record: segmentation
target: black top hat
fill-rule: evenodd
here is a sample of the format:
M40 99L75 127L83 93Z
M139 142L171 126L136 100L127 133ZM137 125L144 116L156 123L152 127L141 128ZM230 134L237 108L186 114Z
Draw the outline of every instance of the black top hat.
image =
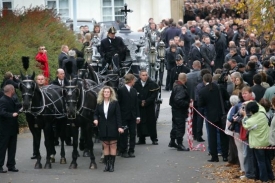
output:
M108 31L108 33L116 34L114 33L116 33L116 29L112 26Z

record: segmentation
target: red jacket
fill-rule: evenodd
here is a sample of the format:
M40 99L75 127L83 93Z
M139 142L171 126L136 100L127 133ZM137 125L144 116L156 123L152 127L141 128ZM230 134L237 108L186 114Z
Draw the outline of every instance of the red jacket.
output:
M41 70L43 70L43 75L48 78L49 78L49 71L48 60L47 55L46 53L38 52L35 58L35 60L41 64L42 68L40 67Z

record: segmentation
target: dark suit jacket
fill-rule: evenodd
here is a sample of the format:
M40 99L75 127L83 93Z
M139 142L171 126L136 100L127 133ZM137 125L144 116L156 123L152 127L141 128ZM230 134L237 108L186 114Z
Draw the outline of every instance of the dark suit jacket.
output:
M64 60L68 58L68 54L67 56L64 52L61 52L58 57L58 60L59 68L62 68L63 63L63 59Z
M191 55L190 58L193 64L193 61L197 60L201 62L202 62L202 55L200 50L195 46L191 48L190 55Z
M211 44L208 46L205 44L204 43L201 47L201 54L204 60L204 64L205 63L209 65L211 64L211 61L215 61L216 59L216 53L215 48L213 44Z
M51 84L61 86L59 82L57 76L56 79L51 82ZM65 78L64 79L64 86L68 86L69 84L68 80Z
M18 131L18 124L17 117L13 117L13 113L18 112L18 109L13 99L5 95L1 97L0 102L0 138L2 135L6 136L10 136L17 135Z
M186 67L183 65L179 66L175 66L175 67L171 69L170 84L170 88L168 89L172 91L174 82L177 80L178 80L178 75L181 73L186 73L186 74L190 72L190 69Z
M119 134L117 129L122 127L121 115L120 111L120 107L118 101L114 101L109 103L108 113L107 114L107 120L104 113L104 102L101 104L97 104L97 106L94 115L94 120L98 120L99 121L98 125L99 133L99 137L102 138L117 138Z
M252 86L251 88L255 95L255 100L258 102L262 99L266 90L267 89L260 85L255 84L257 85Z
M243 74L243 80L249 84L249 86L253 86L253 76L258 73L257 72L256 70L250 70L246 72Z
M207 112L207 119L212 122L214 123L220 121L223 114L221 104L220 96L218 86L214 83L210 84L209 84L202 88L199 92L199 96L198 107L205 107ZM220 90L224 105L226 100L229 100L229 95L226 90L222 87L220 85ZM212 89L209 88L212 86Z
M118 99L121 111L122 123L126 120L134 120L138 117L140 117L139 107L138 102L138 98L136 89L132 88L130 89L130 93L128 90L125 85L124 87L119 88L117 93L118 95Z

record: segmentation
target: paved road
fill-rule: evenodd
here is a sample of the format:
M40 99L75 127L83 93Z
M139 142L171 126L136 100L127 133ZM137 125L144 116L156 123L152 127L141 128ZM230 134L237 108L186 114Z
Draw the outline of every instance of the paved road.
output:
M52 164L52 169L47 169L35 170L34 168L35 160L29 160L32 153L31 138L31 133L26 133L19 135L17 153L17 163L16 167L19 169L19 173L14 173L0 174L0 183L75 183L86 183L90 182L95 183L102 182L106 183L110 182L115 183L150 183L174 183L178 182L191 183L206 183L217 182L204 177L210 175L204 174L205 170L202 166L206 165L209 157L206 152L200 152L196 151L188 152L179 152L174 149L168 148L170 128L171 128L171 115L170 108L168 104L170 93L165 91L164 90L163 95L164 102L161 106L160 116L157 128L158 128L159 144L158 146L151 145L150 139L147 139L147 145L136 146L136 158L128 158L128 159L117 157L115 165L115 172L111 173L104 173L103 171L104 165L98 162L101 151L101 146L99 143L95 144L95 153L98 166L98 170L92 170L88 169L90 159L82 157L78 158L78 169L74 170L68 169L71 158L72 147L65 146L68 164L64 165L57 163ZM45 148L42 142L41 151L43 158L42 164L45 164ZM59 162L60 156L56 155L56 161ZM57 147L57 152L60 152L60 147ZM186 138L183 144L187 145Z

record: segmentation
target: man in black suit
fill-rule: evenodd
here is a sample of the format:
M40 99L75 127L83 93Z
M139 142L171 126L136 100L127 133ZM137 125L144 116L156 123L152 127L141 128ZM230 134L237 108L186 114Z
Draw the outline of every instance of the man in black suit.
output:
M141 121L137 126L137 132L139 139L137 143L138 145L141 144L146 144L146 136L150 136L153 145L158 145L157 134L156 126L155 105L155 101L157 97L158 93L159 87L156 83L149 78L146 70L141 70L139 76L140 78L136 81L134 86L133 87L137 90L138 94L138 101L140 113Z
M120 67L120 62L125 59L126 53L126 47L121 37L119 37L115 36L116 32L115 28L113 27L111 27L108 31L108 33L107 38L106 38L101 41L100 50L99 48L100 55L104 58L102 66L104 68L107 63L108 63L109 67L109 69L118 68Z
M216 53L215 48L213 44L211 44L210 39L209 37L204 37L204 43L201 47L201 52L204 62L204 68L208 69L212 74L213 72L213 70L212 70L215 63L216 57Z
M62 45L61 48L61 52L58 57L58 60L59 68L62 68L63 63L63 59L64 60L68 58L68 53L69 49L67 45Z
M2 169L4 168L3 167L5 159L6 152L8 151L8 158L6 166L7 166L8 170L14 172L18 172L18 169L15 168L15 164L16 164L15 160L16 150L17 139L18 129L18 108L12 97L15 93L15 89L14 88L11 84L7 84L9 85L4 86L4 96L1 97L0 102L0 173L6 173L7 171Z
M132 74L127 74L125 77L125 86L119 88L117 93L118 95L118 99L121 111L122 122L122 126L128 126L128 130L126 130L122 135L121 133L120 142L120 152L122 157L126 158L131 157L135 157L134 150L136 142L136 126L140 121L140 115L139 110L137 93L136 89L132 88L132 87L135 83L135 76ZM130 140L129 149L127 153L128 134L130 136Z
M203 76L203 80L205 87L200 90L199 93L199 97L198 106L201 107L205 107L205 108L207 112L207 120L208 120L213 123L217 126L223 129L221 118L222 118L223 113L221 105L222 104L221 100L223 100L223 105L227 99L228 101L229 99L229 95L225 89L221 86L219 86L214 83L212 83L212 75L210 74L206 74ZM210 162L217 162L219 161L218 157L217 146L217 128L209 123L209 132L208 130L209 136L209 143L210 153L212 157L209 161ZM222 149L223 161L228 161L228 144L227 135L223 132L220 129L220 140Z
M202 66L204 65L203 60L203 58L201 52L201 42L198 40L196 40L194 46L191 48L190 53L190 57L191 63L192 65L195 60L196 60L200 61Z
M178 151L189 151L189 148L186 148L183 144L183 137L185 133L185 125L188 112L189 105L190 99L189 94L188 94L186 85L185 85L187 81L187 77L185 73L180 73L178 77L178 80L176 81L174 86L170 97L169 104L172 108L172 129L170 133L170 136L171 140L168 146L169 147L173 147L177 148ZM177 144L176 145L175 140L177 140Z
M67 118L57 118L59 119L55 119L54 129L55 131L55 145L59 145L59 141L58 140L61 134L56 133L59 132L65 132L59 129L64 127L66 130L66 136L65 143L68 145L72 145L71 141L70 124ZM61 87L68 86L69 84L68 80L66 79L64 70L62 69L57 69L56 74L57 77L56 78L51 84L61 86ZM62 126L60 125L66 125L66 127ZM65 109L65 106L64 107Z

